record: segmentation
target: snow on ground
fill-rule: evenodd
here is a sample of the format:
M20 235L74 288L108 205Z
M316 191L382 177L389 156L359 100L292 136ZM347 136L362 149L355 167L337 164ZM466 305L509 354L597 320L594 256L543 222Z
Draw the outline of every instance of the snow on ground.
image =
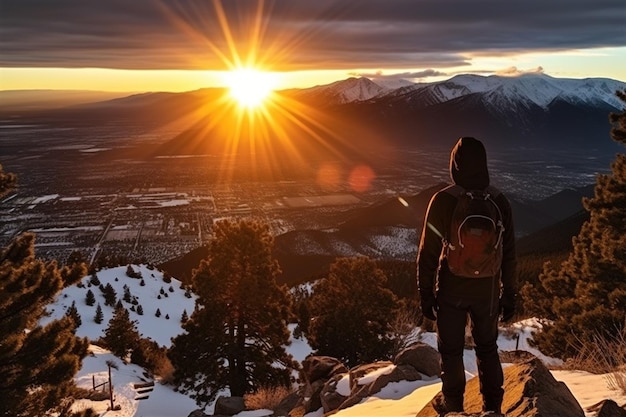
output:
M170 283L165 282L163 273L155 269L150 269L144 265L132 265L134 270L141 273L145 286L141 285L141 279L131 278L126 275L126 266L105 269L97 272L97 276L103 287L110 283L116 292L118 300L124 297L124 284L128 287L132 298L136 297L138 301L134 311L129 309L134 304L123 301L123 305L129 311L130 319L136 322L139 333L145 337L150 338L161 345L167 347L171 345L171 338L183 332L180 318L185 310L189 317L194 309L196 296L188 292L181 288L181 282L173 278ZM105 306L103 296L98 286L93 286L89 282L92 277L88 275L81 280L82 288L76 285L65 288L47 308L50 315L41 320L41 324L46 324L55 319L63 317L68 308L74 300L82 322L77 331L78 337L87 337L93 341L104 335L104 331L113 315L114 307ZM101 324L94 323L95 312L99 303L103 312L103 319ZM96 301L92 306L88 306L85 301L87 290L93 291ZM142 306L144 313L140 316L135 309L138 305ZM160 318L155 316L157 309L161 312Z
M173 391L171 387L162 385L156 380L153 387L143 388L135 388L135 384L140 384L152 381L144 375L143 368L130 364L126 364L106 350L93 345L89 348L92 353L83 360L83 365L75 378L77 385L82 388L88 389L92 388L94 377L97 385L108 381L108 370L107 361L113 362L118 369L111 368L114 397L113 405L116 409L118 405L120 410L106 411L110 406L110 401L95 401L81 400L76 402L73 407L74 411L92 408L103 416L110 417L165 417L186 416L192 411L198 408L193 400L187 396ZM144 399L137 399L140 397L148 397Z
M83 360L83 366L75 378L80 387L91 388L95 377L96 385L105 382L108 378L107 361L113 361L119 369L111 369L115 396L114 404L122 408L117 411L106 411L110 401L78 401L75 405L76 410L91 407L106 417L172 417L185 416L199 407L188 396L175 392L172 387L162 384L157 380L152 390L141 394L133 385L151 380L143 369L135 365L125 363L105 350L92 345L90 349L94 353ZM135 320L140 333L164 346L170 346L172 338L182 332L180 318L184 309L189 316L193 311L196 296L187 297L178 280L172 278L171 283L164 282L162 272L143 265L133 265L133 269L141 273L146 285L140 286L142 280L126 277L126 266L107 269L97 272L98 278L104 287L109 282L116 291L118 299L123 297L125 284L144 309L143 316L129 310L131 320ZM376 395L365 400L361 403L336 413L336 417L412 417L441 390L440 378L427 378L421 381L390 383ZM82 280L82 288L76 285L64 289L47 309L50 314L40 322L44 324L63 316L74 299L83 323L77 330L77 335L95 340L101 336L113 314L113 308L104 304L104 299L98 287L89 284L90 276ZM612 399L620 405L626 403L626 395L610 388L606 376L577 371L552 370L556 379L565 383L584 409L606 399ZM531 319L516 323L508 329L502 331L499 340L499 350L509 351L517 349L528 351L538 357L549 367L558 367L562 362L546 356L528 344L533 332L542 329L539 321ZM288 350L298 362L302 362L312 351L306 340L293 338ZM464 359L467 378L473 378L477 373L475 353L466 349ZM360 384L366 384L382 373L390 372L392 368L382 368L362 377ZM236 417L261 417L272 414L267 409L242 412ZM436 348L436 334L424 333L419 336L421 341ZM93 320L98 302L102 307L104 318L101 324L96 324ZM97 299L93 306L86 306L85 297L90 288ZM348 377L338 383L338 390L346 395L349 391ZM322 409L308 414L304 417L322 417ZM211 414L214 408L211 404L204 411ZM154 317L157 307L161 312L161 318ZM124 305L128 310L132 304L124 301ZM160 293L162 287L167 297ZM295 326L290 325L292 333ZM171 318L165 319L166 313Z

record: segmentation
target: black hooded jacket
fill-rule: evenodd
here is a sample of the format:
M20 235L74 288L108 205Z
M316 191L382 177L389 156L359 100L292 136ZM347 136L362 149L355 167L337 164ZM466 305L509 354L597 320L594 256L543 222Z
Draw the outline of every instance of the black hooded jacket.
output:
M494 299L501 294L512 298L517 292L515 241L511 207L507 198L501 192L494 199L502 214L504 227L503 242L503 256L500 280L489 278L464 278L453 275L449 270L445 258L440 261L443 243L441 238L430 228L433 227L444 235L448 233L457 198L449 193L439 191L432 197L426 215L419 245L417 260L417 275L420 294L428 296L435 293L446 296ZM490 184L485 147L481 142L471 137L462 137L451 151L450 162L450 176L454 183L468 190L485 189Z

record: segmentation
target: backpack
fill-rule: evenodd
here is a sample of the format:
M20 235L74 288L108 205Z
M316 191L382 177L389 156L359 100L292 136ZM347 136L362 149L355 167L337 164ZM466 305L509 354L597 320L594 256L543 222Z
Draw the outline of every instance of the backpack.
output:
M503 254L503 245L502 238L504 230L502 214L494 199L501 193L495 188L490 186L483 190L466 190L456 184L442 190L458 198L452 217L448 238L443 240L443 254L447 259L449 270L455 275L463 277L493 277L499 275Z

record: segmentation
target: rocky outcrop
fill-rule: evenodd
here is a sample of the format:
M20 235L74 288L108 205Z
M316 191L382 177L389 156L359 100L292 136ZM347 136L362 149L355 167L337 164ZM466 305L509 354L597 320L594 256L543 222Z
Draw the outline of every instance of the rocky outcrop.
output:
M567 386L563 383L555 380L551 373L539 359L533 358L523 363L510 366L504 369L505 382L504 387L505 393L502 407L502 411L508 417L585 417L584 412ZM474 378L467 382L464 404L465 411L471 415L476 412L479 416L482 409L482 397L479 391L479 378ZM433 409L432 405L429 404L418 413L416 417L438 417L438 413ZM441 397L440 393L434 398Z
M417 343L407 348L398 354L393 362L383 361L358 366L349 370L336 359L324 356L309 356L303 363L303 374L305 382L302 398L298 405L289 415L293 417L315 411L322 407L324 413L328 415L339 410L355 405L364 399L377 393L391 382L420 380L424 376L433 377L440 373L438 352L427 344Z
M587 412L596 412L595 417L626 417L626 403L620 407L615 401L611 400L605 400L587 408Z

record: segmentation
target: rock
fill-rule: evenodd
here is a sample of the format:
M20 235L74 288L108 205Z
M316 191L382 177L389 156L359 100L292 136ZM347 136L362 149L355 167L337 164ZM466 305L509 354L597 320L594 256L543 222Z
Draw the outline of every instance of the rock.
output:
M621 408L615 401L608 399L587 408L587 411L592 412L596 412L596 417L626 417L626 410L623 405Z
M207 414L204 413L202 409L198 409L193 411L187 416L190 417L208 417Z
M297 392L292 392L281 400L279 404L274 411L274 416L287 416L291 410L295 408L298 404L300 396Z
M305 380L309 383L322 379L326 381L332 376L338 373L344 373L348 371L346 367L336 358L325 356L308 356L302 363L303 373Z
M422 379L420 373L418 372L412 367L408 365L403 365L399 366L396 366L390 373L381 375L368 386L368 395L372 396L379 392L383 388L392 382L397 382L405 380L409 381L413 381Z
M432 347L426 344L418 342L402 350L394 359L394 364L399 365L409 365L419 372L430 377L439 376L441 372L440 361L440 357L438 351Z
M388 361L379 361L377 362L360 365L353 368L349 371L350 382L350 386L351 392L355 392L359 389L358 385L365 385L359 380L364 376L368 374L381 368L388 367L394 364Z
M535 358L521 364L513 365L504 369L504 396L502 411L508 417L585 417L584 412L567 386L563 383L555 380L551 373L539 359ZM465 411L469 413L480 413L482 409L482 397L479 391L479 381L477 377L468 381L466 388L464 406ZM429 403L418 413L416 417L437 417L438 414ZM435 397L441 397L440 393Z
M337 392L337 383L344 378L345 374L336 374L330 379L325 383L320 395L321 403L325 414L326 413L338 409L341 405L347 398L347 397Z
M322 407L321 399L320 396L326 381L321 379L319 379L305 386L305 395L303 405L305 413L313 412L317 410Z
M246 409L243 397L231 397L219 396L215 404L214 411L214 415L221 415L232 416L241 412Z

